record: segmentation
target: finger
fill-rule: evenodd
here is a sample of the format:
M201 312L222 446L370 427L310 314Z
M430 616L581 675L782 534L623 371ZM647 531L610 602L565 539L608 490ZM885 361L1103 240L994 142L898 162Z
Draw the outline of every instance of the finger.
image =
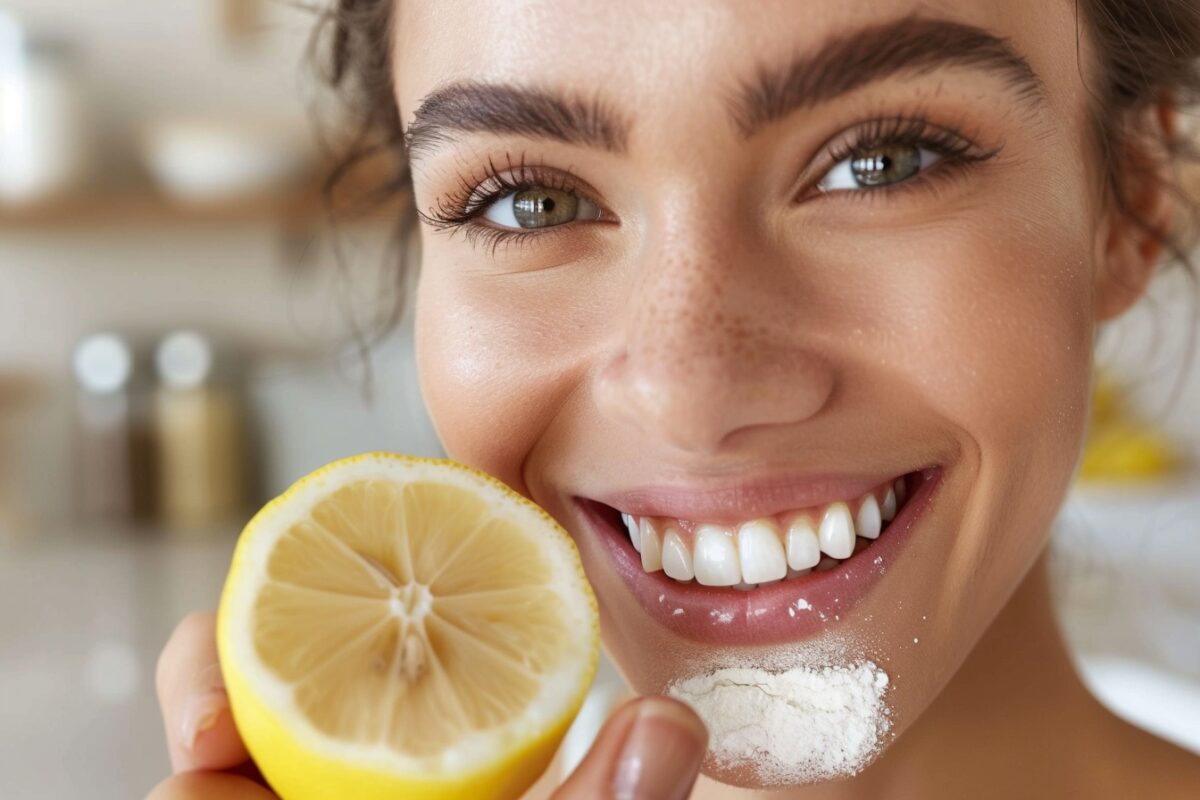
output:
M189 772L173 776L162 782L151 791L145 800L280 800L277 796L253 781L231 774L215 772Z
M194 770L224 770L246 762L249 755L233 722L218 660L215 638L215 616L211 613L194 613L185 618L174 631L159 658L156 681L165 727L170 761L175 772Z
M614 796L623 800L686 800L696 780L707 747L707 731L695 712L682 703L663 697L645 697L629 702L617 711L604 727L586 758L554 795L555 800L578 800Z

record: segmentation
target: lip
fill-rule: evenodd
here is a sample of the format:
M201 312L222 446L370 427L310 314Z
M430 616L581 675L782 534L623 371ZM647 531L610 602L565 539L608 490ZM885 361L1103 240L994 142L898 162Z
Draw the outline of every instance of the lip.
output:
M636 516L663 517L734 525L747 519L771 516L791 510L821 506L842 499L862 496L895 476L893 472L874 475L843 476L837 475L805 476L801 479L779 479L720 486L708 489L685 489L667 486L642 488L603 495L593 498L598 502Z
M847 620L852 610L864 600L900 556L913 531L929 506L942 480L942 468L930 468L914 473L919 485L881 537L833 569L817 572L759 587L751 591L678 583L660 572L646 573L623 530L618 530L599 500L575 499L629 590L652 619L677 635L697 642L721 645L770 645L810 638Z

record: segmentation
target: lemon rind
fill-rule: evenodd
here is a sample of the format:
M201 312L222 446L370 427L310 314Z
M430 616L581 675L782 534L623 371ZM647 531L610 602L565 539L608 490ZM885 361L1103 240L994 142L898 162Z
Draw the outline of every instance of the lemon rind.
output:
M307 475L257 513L247 525L238 543L218 614L222 667L234 706L254 710L236 721L253 754L253 740L272 742L275 759L287 763L319 756L327 770L345 770L335 785L345 789L345 781L366 775L371 786L398 781L390 791L422 785L439 796L454 797L443 793L472 775L471 784L485 777L501 793L505 784L535 779L514 772L514 762L540 754L536 761L548 763L559 740L581 705L594 676L599 654L596 600L585 577L579 554L568 535L548 513L489 475L452 461L373 452L335 462ZM352 481L373 478L405 481L434 479L477 491L517 522L528 522L531 530L548 527L559 532L540 543L554 573L578 575L579 593L562 596L560 609L568 618L564 634L575 637L574 652L586 651L586 657L565 662L570 666L545 681L523 715L491 730L471 735L435 756L413 757L385 745L346 744L332 739L314 728L293 700L290 686L271 674L255 655L251 624L257 588L265 581L268 556L281 533L308 513L319 498ZM257 730L243 728L256 718ZM533 765L539 775L546 764Z

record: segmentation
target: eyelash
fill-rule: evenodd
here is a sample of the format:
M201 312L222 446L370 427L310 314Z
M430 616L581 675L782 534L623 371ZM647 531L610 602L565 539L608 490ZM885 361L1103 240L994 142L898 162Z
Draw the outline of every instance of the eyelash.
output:
M473 244L480 244L494 252L500 244L519 245L531 237L553 235L570 224L526 231L505 229L477 222L493 202L508 195L534 188L548 188L570 193L577 191L579 182L570 170L564 171L526 162L524 155L514 163L510 154L506 154L504 167L499 165L490 157L481 178L469 179L459 176L459 185L455 191L439 199L437 206L427 212L417 212L422 221L437 231L462 232L467 241Z
M459 187L453 192L440 198L436 207L418 214L425 223L436 230L463 233L468 242L482 245L494 252L501 245L519 246L533 237L552 235L572 226L570 222L559 226L525 231L503 229L477 221L493 202L513 193L535 188L546 188L569 192L577 191L578 181L572 173L525 162L524 155L515 164L510 154L506 154L503 168L490 158L481 177L476 179L459 178ZM829 147L829 163L822 175L844 160L886 145L922 147L935 153L941 158L933 167L899 183L856 190L817 191L819 195L837 195L865 201L887 200L898 193L929 188L935 182L959 174L964 170L994 157L1002 147L982 152L964 136L950 129L930 123L926 117L899 115L873 120L860 126L841 141Z
M844 160L887 145L911 146L931 150L941 158L935 165L911 178L890 185L856 190L835 190L827 193L847 196L854 199L867 201L887 199L899 193L927 188L934 181L939 181L960 173L965 169L990 159L999 153L1001 146L983 152L965 136L951 129L931 123L923 115L911 116L902 115L873 120L858 127L845 139L829 147L829 162L826 172Z

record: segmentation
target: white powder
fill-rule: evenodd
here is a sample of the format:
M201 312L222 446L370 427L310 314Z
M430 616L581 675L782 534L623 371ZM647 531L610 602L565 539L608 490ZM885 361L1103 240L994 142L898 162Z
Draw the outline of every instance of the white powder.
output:
M881 747L881 739L890 727L889 712L883 700L889 680L887 673L868 660L852 665L802 666L774 672L756 667L723 668L707 674L681 680L668 687L668 693L694 707L710 731L710 756L721 768L749 768L765 788L815 782L854 775L864 768Z

